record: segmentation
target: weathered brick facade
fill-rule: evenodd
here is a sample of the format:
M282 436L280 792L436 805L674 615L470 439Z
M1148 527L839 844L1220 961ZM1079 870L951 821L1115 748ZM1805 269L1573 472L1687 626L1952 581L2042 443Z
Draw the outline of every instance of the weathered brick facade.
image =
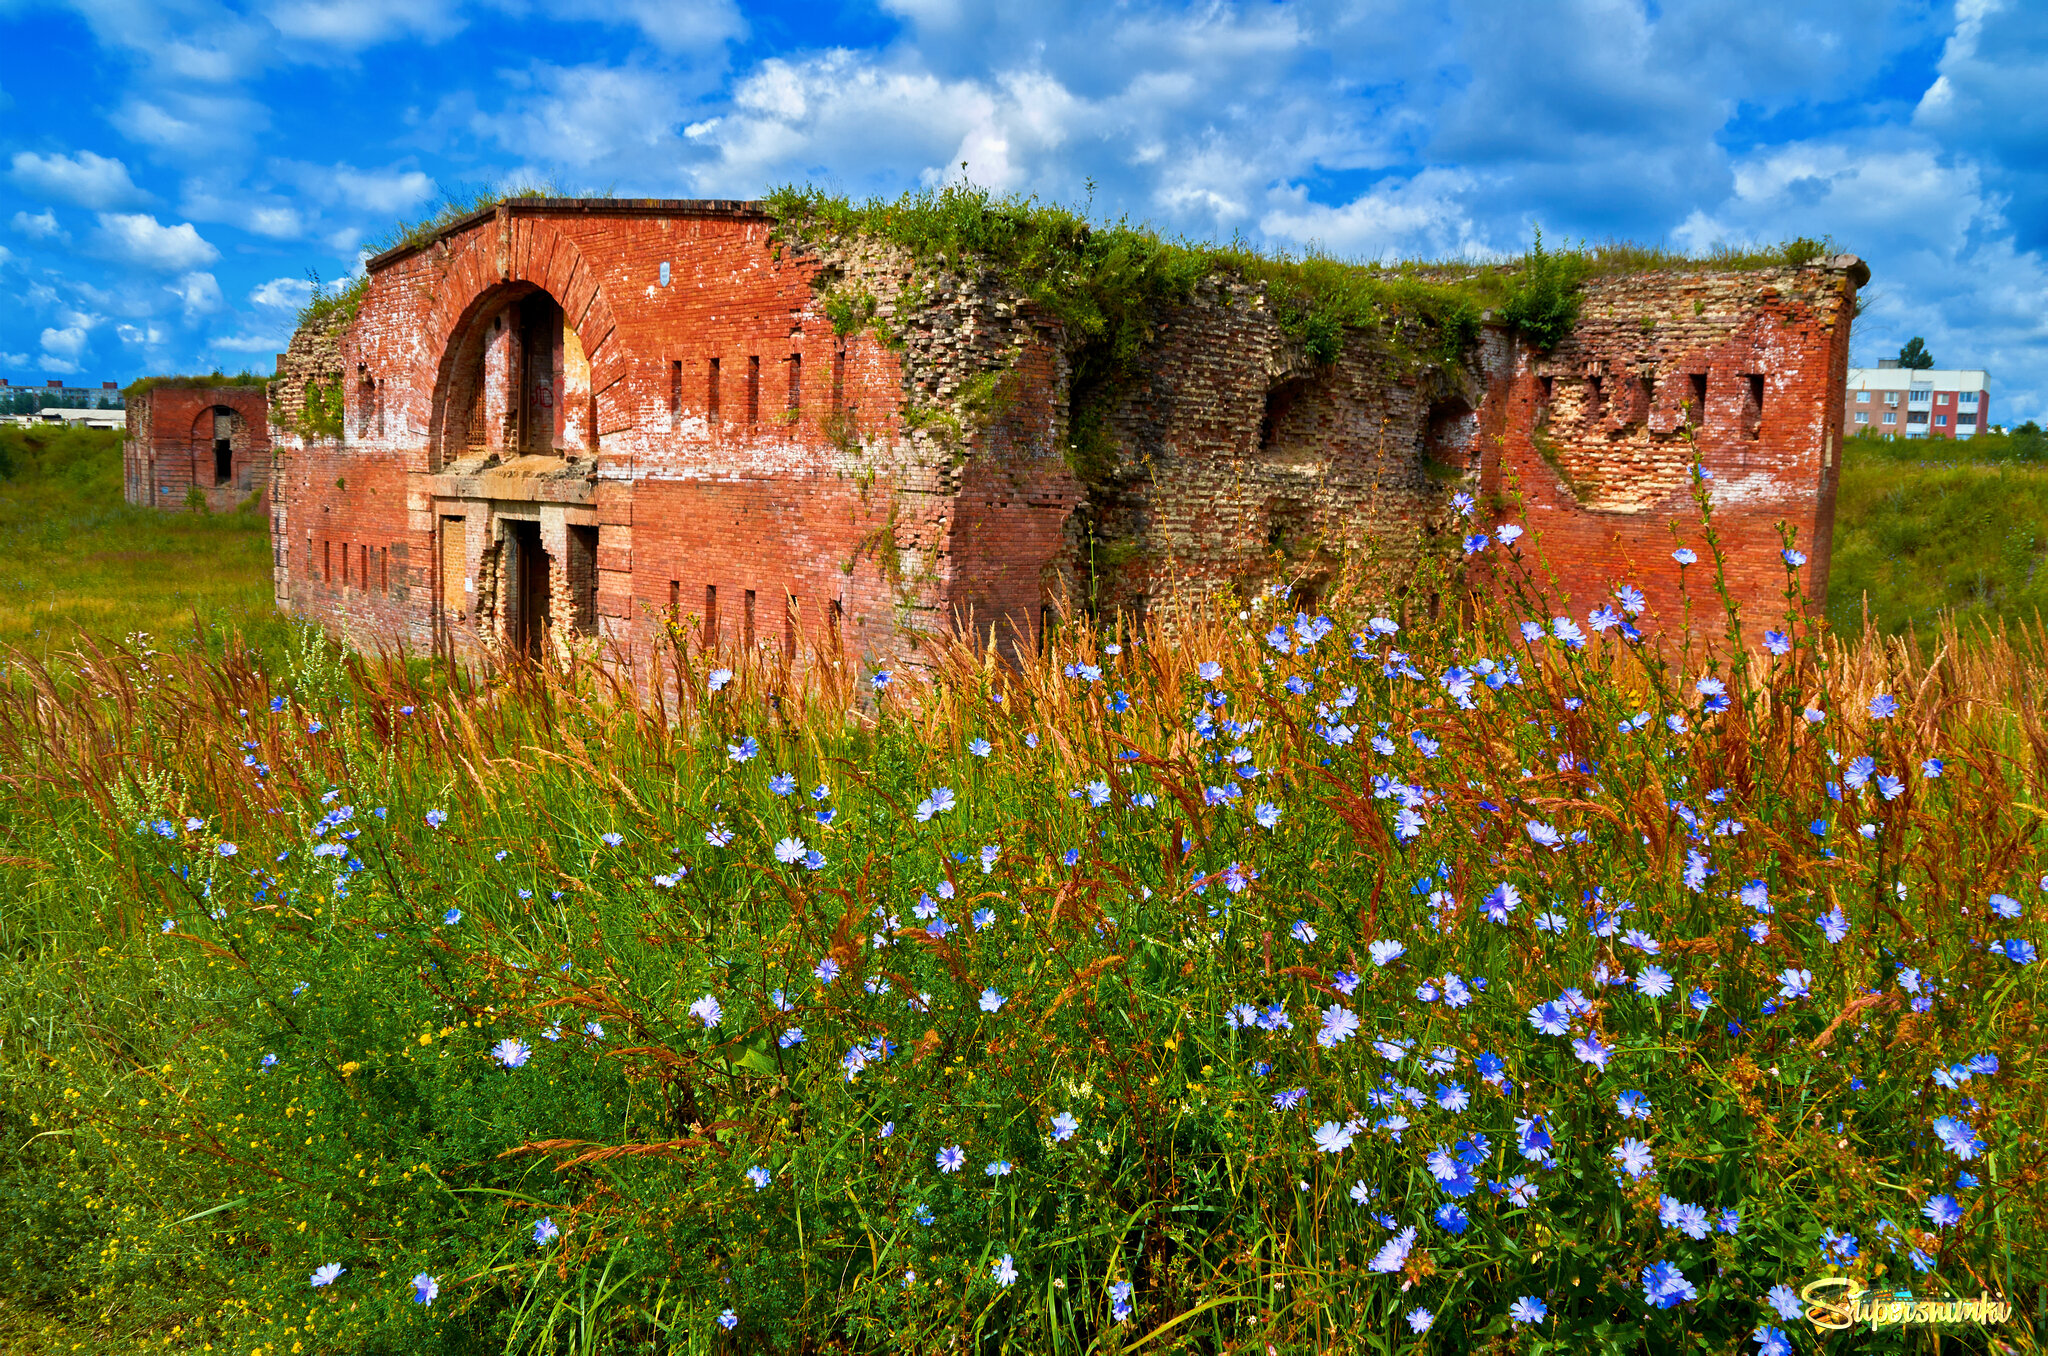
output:
M876 665L911 658L921 636L965 624L1028 645L1052 608L1139 606L1272 578L1313 589L1362 551L1398 576L1435 542L1455 542L1449 495L1461 485L1492 501L1514 486L1578 610L1680 519L1696 523L1682 469L1695 437L1731 508L1723 524L1746 595L1768 607L1777 517L1793 521L1823 583L1848 320L1859 264L1728 274L1653 273L1588 284L1580 329L1546 357L1492 325L1460 362L1418 363L1393 336L1353 330L1334 364L1316 365L1285 337L1256 288L1219 278L1160 320L1138 371L1101 408L1086 450L1072 446L1067 335L989 274L916 265L893 246L866 239L816 245L776 238L769 217L749 203L526 200L506 203L377 259L353 321L296 335L272 392L278 466L272 525L279 606L321 619L356 641L477 656L601 636L625 664L640 665L672 625L725 644L791 654L836 642ZM303 437L299 410L339 384L341 436ZM1703 425L1683 412L1696 376L1707 384Z
M229 512L270 485L271 445L266 391L260 386L198 387L161 384L127 397L127 436L123 446L124 498L131 505L172 510L190 509L192 493L197 488L209 512Z

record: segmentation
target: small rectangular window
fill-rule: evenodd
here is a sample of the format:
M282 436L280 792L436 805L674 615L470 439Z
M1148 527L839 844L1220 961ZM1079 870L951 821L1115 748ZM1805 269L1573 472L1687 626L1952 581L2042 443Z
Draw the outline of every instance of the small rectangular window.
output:
M1855 421L1860 424L1864 424L1869 422L1869 412L1861 411L1856 412Z
M787 411L793 420L801 414L801 386L802 358L800 354L791 354L787 360Z
M1860 390L1855 393L1856 403L1862 404L1866 404L1870 403L1870 392L1866 390Z
M1708 374L1704 373L1689 374L1690 394L1690 420L1696 427L1705 425L1708 391Z
M388 547L379 547L379 557L380 592L388 596L390 591L388 573Z
M322 545L322 580L331 584L333 580L332 557L332 540L323 540Z
M360 549L358 578L359 586L367 591L369 570L370 548L364 544Z
M744 590L743 635L743 647L750 652L754 649L756 633L756 590Z
M1895 425L1897 422L1897 416L1895 412L1887 411L1883 417L1883 423L1887 425Z
M721 421L720 388L720 358L715 357L708 359L707 384L707 411L709 422L716 427Z
M672 624L679 620L680 612L680 581L671 580L669 585L667 620Z
M759 416L760 372L760 359L758 355L749 356L748 363L746 402L746 419L749 426L758 423Z
M671 364L669 402L669 411L672 420L678 419L682 411L683 364L681 360L673 360Z
M705 648L710 649L716 647L718 632L717 591L715 585L707 584L705 590L702 643Z

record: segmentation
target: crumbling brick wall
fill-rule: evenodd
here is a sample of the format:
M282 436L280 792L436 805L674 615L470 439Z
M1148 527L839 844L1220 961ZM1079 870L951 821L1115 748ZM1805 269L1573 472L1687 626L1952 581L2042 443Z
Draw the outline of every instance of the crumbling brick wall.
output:
M1624 580L1644 590L1655 612L1675 626L1684 613L1674 549L1691 548L1703 564L1686 572L1686 590L1714 608L1708 549L1690 478L1695 456L1704 470L1730 591L1756 636L1785 617L1788 578L1779 531L1808 559L1799 579L1808 606L1824 606L1840 460L1838 440L1855 291L1869 276L1861 262L1845 256L1795 269L1662 271L1593 280L1584 289L1579 324L1550 354L1535 354L1522 345L1488 371L1483 417L1486 485L1492 507L1518 502L1532 535L1521 544L1558 609L1583 617Z
M123 447L124 499L131 505L177 511L193 508L193 491L207 512L229 512L269 487L271 472L271 444L265 393L259 386L154 385L127 397L127 432Z
M1222 592L1280 583L1307 605L1349 564L1390 592L1400 590L1415 559L1450 527L1449 497L1458 485L1478 488L1477 408L1484 386L1465 366L1414 359L1377 332L1350 330L1335 361L1318 364L1282 331L1256 287L1216 279L1191 301L1161 317L1137 375L1114 391L1095 445L1081 450L1088 473L1088 498L1060 557L1071 603L1094 612L1198 604Z
M1369 587L1398 595L1425 558L1460 563L1454 493L1529 516L1527 547L1558 573L1560 602L1580 610L1673 521L1688 522L1684 462L1697 443L1728 502L1725 532L1746 603L1768 610L1775 516L1792 516L1824 586L1841 373L1856 272L1853 261L1755 274L1656 272L1589 283L1580 328L1549 355L1493 325L1463 355L1425 357L1404 331L1349 330L1334 361L1317 364L1284 332L1258 287L1219 277L1155 320L1150 345L1116 384L1088 393L1085 431L1072 405L1070 335L991 272L917 261L875 238L798 239L745 203L528 200L501 204L372 261L356 313L295 337L272 390L279 463L273 517L278 602L365 643L483 658L546 645L598 647L648 680L671 639L774 656L840 646L874 667L914 660L922 637L963 625L1029 647L1052 609L1108 610L1212 599L1226 587L1282 582L1306 598L1354 567ZM339 425L321 429L301 417L309 391L341 394ZM1703 421L1687 424L1683 400L1695 373L1707 384Z

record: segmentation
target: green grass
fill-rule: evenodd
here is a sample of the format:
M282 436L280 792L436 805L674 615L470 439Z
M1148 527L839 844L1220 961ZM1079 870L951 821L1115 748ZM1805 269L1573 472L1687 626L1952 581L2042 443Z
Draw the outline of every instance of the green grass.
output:
M267 509L260 494L233 514L167 513L128 507L122 500L121 439L117 431L0 428L0 634L0 642L41 658L71 647L86 635L117 642L141 632L163 649L190 643L195 627L236 629L269 645L282 640L271 602Z
M1965 442L1847 440L1837 506L1835 546L1829 585L1828 620L1839 635L1852 635L1863 629L1866 600L1871 624L1882 633L1930 632L1942 617L2003 627L2034 626L2048 606L2048 437L1987 435Z

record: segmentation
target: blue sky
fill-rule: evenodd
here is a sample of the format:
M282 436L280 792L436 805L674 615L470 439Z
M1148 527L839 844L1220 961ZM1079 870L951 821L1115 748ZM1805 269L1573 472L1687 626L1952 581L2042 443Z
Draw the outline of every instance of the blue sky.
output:
M1921 333L1942 365L1990 368L1995 420L2048 415L2048 4L2025 0L1919 3L1440 0L1436 3L966 3L962 0L822 0L809 4L641 0L329 0L273 4L0 1L0 270L0 375L18 383L267 365L284 343L309 270L342 277L394 219L426 213L445 191L535 178L636 196L748 197L790 179L887 194L950 176L1078 203L1173 231L1370 258L1514 253L1539 223L1550 240L1628 238L1690 248L1826 234L1867 259L1875 277L1855 333L1857 361L1873 361Z

